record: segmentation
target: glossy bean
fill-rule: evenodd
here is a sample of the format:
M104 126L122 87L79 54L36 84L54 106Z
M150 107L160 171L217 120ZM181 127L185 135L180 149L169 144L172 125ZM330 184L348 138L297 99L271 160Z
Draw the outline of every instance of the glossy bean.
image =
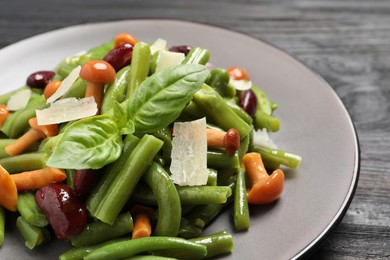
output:
M191 51L192 47L187 45L177 45L175 46L171 46L169 49L169 51L173 52L177 52L182 53L186 55Z
M240 97L239 103L240 107L244 109L251 117L255 117L254 116L257 110L258 104L257 98L254 92L250 89L241 92Z
M278 168L279 165L283 165L294 169L298 168L301 162L302 158L300 155L282 150L280 149L274 149L260 146L251 144L248 150L252 152L256 152L260 153L265 166L267 167L271 166Z
M237 179L235 187L234 197L233 216L234 226L237 231L247 230L250 225L250 218L248 202L247 196L245 176L245 169L239 168L237 175Z
M55 72L53 71L38 71L31 74L27 77L26 84L31 87L34 88L39 88L43 89L48 84L55 74Z
M104 60L111 64L115 70L116 71L118 71L124 67L130 64L132 58L133 46L133 45L128 43L124 43L115 47L109 52L104 56L103 60Z

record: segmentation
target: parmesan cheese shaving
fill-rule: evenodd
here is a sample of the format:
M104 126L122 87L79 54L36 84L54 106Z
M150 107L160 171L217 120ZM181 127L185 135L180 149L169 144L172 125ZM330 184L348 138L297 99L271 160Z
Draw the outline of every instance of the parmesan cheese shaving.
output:
M97 113L97 105L93 97L87 97L82 99L72 98L66 98L58 101L51 104L50 107L42 110L36 110L36 114L38 125L45 125L56 124L66 122L83 118L93 116Z
M81 66L78 66L70 72L70 74L63 80L61 85L54 94L47 99L47 103L52 103L58 99L66 93L71 87L78 78L81 70Z
M206 118L201 119L189 122L175 122L173 130L172 151L171 155L172 159L170 170L172 174L171 177L174 183L183 186L187 186L206 185L208 177L207 160L207 143Z
M249 90L252 86L252 82L247 80L235 80L231 78L229 82L235 89L243 91L244 90Z
M157 51L164 50L166 48L167 42L164 40L159 38L150 46L151 54L153 54L157 52Z
M277 147L275 143L271 140L268 134L266 129L265 128L263 129L258 129L258 130L253 132L253 144L259 145L260 146L267 147L273 149L277 149Z
M173 52L164 50L162 50L157 61L156 70L156 72L158 72L168 68L174 66L181 64L185 57L184 53Z
M30 99L31 95L31 91L28 87L27 89L23 89L19 91L18 91L13 95L10 97L7 103L7 110L11 111L15 111L21 109L25 107Z

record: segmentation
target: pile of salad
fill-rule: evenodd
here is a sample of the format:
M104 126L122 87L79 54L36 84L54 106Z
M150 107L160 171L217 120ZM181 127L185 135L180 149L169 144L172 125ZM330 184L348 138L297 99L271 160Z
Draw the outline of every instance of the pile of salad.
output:
M302 160L299 155L277 148L267 133L279 131L280 122L273 114L277 106L261 89L254 85L245 69L240 67L216 68L209 64L210 54L207 49L185 45L169 46L165 40L157 39L153 44L140 41L130 34L122 32L109 42L66 58L52 71L37 71L28 76L25 86L0 96L0 245L4 243L5 219L11 211L18 215L16 222L17 229L25 239L25 246L31 249L44 246L52 237L70 242L74 248L66 252L62 252L58 259L148 259L152 256L156 259L202 259L230 253L233 249L233 236L224 230L205 236L202 231L224 210L230 208L235 232L250 229L250 215L249 208L275 202L282 195L284 184L283 167L297 168Z

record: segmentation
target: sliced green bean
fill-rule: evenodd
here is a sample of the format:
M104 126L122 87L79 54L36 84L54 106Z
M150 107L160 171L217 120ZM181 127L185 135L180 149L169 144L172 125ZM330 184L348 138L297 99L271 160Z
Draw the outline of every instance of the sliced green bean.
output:
M207 120L211 123L220 126L223 130L227 131L231 128L235 128L239 132L241 137L243 138L248 135L251 131L251 126L249 125L233 111L233 110L217 92L207 85L205 83L200 90L194 94L193 99L206 116Z
M203 230L189 222L186 218L183 217L181 221L181 223L178 236L187 239L192 238L199 237Z
M2 126L1 131L6 134L10 138L16 138L20 136L24 132L30 128L28 121L30 118L35 117L36 113L36 109L40 109L46 107L46 101L43 95L38 96L32 96L29 101L25 108L19 110L9 116Z
M272 108L273 106L273 102L270 101L266 94L266 93L256 86L252 86L252 89L255 94L257 98L257 102L258 106L257 109L263 112L268 115L272 115L271 114L273 110Z
M49 224L47 220L46 217L42 211L38 206L35 201L35 196L33 192L20 192L18 196L17 209L21 215L24 219L25 220L32 225L39 227L43 227Z
M164 164L162 165L169 165L171 162L172 141L171 137L171 133L169 129L168 128L164 128L152 134L164 142L164 144L162 148L162 159L164 160Z
M253 121L254 128L257 130L258 129L262 129L264 128L271 132L276 132L278 131L280 127L280 123L279 119L271 115L269 115L260 110L257 110Z
M81 233L71 239L72 245L77 247L84 246L94 245L105 242L112 239L117 238L121 236L126 234L130 235L133 229L133 221L132 217L128 211L119 215L117 219L113 225L108 224L98 221L90 223L87 226Z
M151 59L151 54L150 47L147 43L139 42L134 45L132 56L132 59L130 67L130 72L128 76L128 84L126 92L126 98L127 100L138 87L146 78L148 76Z
M27 248L32 249L46 242L50 239L50 234L48 230L46 228L42 227L37 227L33 225L32 225L28 222L21 216L19 216L16 221L16 225L20 233L21 233L25 240L25 244Z
M46 153L36 152L32 153L30 153L22 154L10 157L0 159L0 165L2 165L10 174L22 172L26 171L30 171L44 168L46 165L47 157Z
M130 71L130 66L126 66L120 70L116 75L115 81L109 85L107 86L102 103L101 112L103 114L104 114L111 110L114 106L114 102L116 101L120 103L124 101L127 84L127 81L128 75Z
M73 189L74 189L74 178L76 171L77 170L71 169L65 169L66 175L67 175L66 184Z
M237 178L234 195L233 219L234 223L235 229L239 231L246 230L249 228L250 224L250 218L248 202L246 189L245 174L245 170L241 168L240 167L237 174Z
M132 135L127 135L124 140L124 145L122 153L118 160L109 165L105 167L102 178L100 180L88 197L86 205L89 212L95 212L98 208L100 204L102 199L112 185L117 175L121 170L123 166L133 150L139 142L139 138Z
M91 252L84 257L85 260L108 259L120 259L133 256L139 254L143 252L166 249L171 248L175 248L183 250L187 250L191 255L191 259L198 259L206 256L207 252L207 247L203 245L192 242L182 238L172 237L168 237L152 236L154 237L139 238L137 239L119 242L104 246Z
M4 244L5 230L5 210L0 205L0 247Z
M235 89L229 86L230 75L229 74L225 69L217 68L218 69L213 69L211 70L209 78L204 82L214 89L223 97L233 97L236 93Z
M208 179L207 181L207 185L210 186L217 186L218 173L217 170L213 169L208 168L210 169L208 169L209 173Z
M229 106L234 112L235 113L249 125L251 125L253 121L252 117L245 111L239 106L235 103L233 99L226 99L226 101Z
M225 168L238 168L239 166L239 161L238 152L233 155L227 155L225 151L221 150L213 150L209 149L207 153L207 164L208 168L218 169Z
M158 207L158 221L154 231L154 235L159 236L176 236L179 231L181 216L181 207L179 195L173 182L169 175L161 166L156 163L152 163L144 174L142 178L149 186L152 190L155 195L157 201Z
M79 56L79 64L81 65L91 60L98 60L103 59L106 54L112 49L114 48L114 43L113 41L109 41L109 42L104 43L89 50L84 54Z
M253 152L257 152L261 154L264 164L266 167L273 166L272 168L279 165L283 165L294 169L298 168L301 162L302 158L301 156L296 154L279 149L274 149L260 146L256 145L251 145L249 150Z
M163 145L163 142L157 138L151 135L144 135L130 154L129 158L126 160L121 169L117 174L112 182L109 186L105 194L100 194L100 200L96 208L91 208L91 204L87 202L87 206L92 216L108 224L113 224L125 204L126 204L142 175L147 169L152 161Z
M178 186L176 187L180 197L181 203L185 205L194 205L209 204L213 204L226 203L227 199L232 193L231 188L227 186Z
M182 63L183 64L200 64L204 65L209 61L210 55L209 51L206 49L198 47L194 47L196 48L192 48L191 50L186 56Z
M185 120L194 120L199 119L205 116L205 114L201 111L199 107L194 101L190 101L189 103L182 111L179 118Z

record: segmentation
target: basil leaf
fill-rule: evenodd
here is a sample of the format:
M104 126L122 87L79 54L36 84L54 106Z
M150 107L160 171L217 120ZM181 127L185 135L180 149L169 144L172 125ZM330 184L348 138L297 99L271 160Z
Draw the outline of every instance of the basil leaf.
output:
M116 101L114 101L113 110L113 118L116 124L118 129L120 129L120 133L123 135L131 134L134 133L135 129L134 124L131 120L127 120L127 116L125 108L122 106Z
M72 124L60 135L58 140L55 140L55 144L54 149L47 162L47 166L66 169L98 169L116 160L120 156L123 145L121 135L115 121L107 115L101 115L82 119Z
M154 74L142 82L142 83L130 97L128 104L128 118L134 122L135 132L140 133L151 133L167 126L177 118L186 105L192 98L194 93L198 91L210 73L205 66L196 64L186 64L172 67Z

